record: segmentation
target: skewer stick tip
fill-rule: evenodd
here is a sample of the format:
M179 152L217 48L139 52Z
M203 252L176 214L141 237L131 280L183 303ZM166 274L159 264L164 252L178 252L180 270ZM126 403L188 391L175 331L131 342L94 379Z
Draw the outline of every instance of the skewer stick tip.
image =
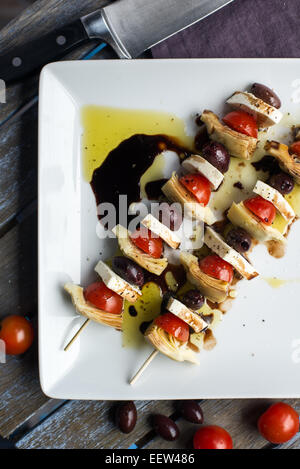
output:
M79 335L84 329L88 324L90 321L90 319L86 319L86 320L78 330L76 333L64 348L64 351L68 351L68 350L70 347L72 345Z
M129 382L130 385L134 385L141 375L152 361L156 356L159 352L158 350L154 350L149 356L137 372L132 378Z

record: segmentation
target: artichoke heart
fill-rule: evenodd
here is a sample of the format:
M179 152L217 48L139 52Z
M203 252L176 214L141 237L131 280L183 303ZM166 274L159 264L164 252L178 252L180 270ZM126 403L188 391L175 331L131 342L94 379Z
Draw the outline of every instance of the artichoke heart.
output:
M83 292L83 288L77 285L71 283L67 283L64 288L70 295L77 312L82 315L94 321L102 324L108 326L121 330L122 328L122 320L123 322L122 314L118 315L109 313L99 309L93 306L85 300Z
M205 124L207 128L207 131L211 139L220 143L224 145L232 156L248 160L252 158L253 154L256 149L258 141L257 139L243 134L234 130L227 126L222 124L217 116L211 111L205 110L201 116L201 119Z
M184 211L186 211L188 216L205 222L206 224L211 225L217 221L217 219L212 211L209 207L205 207L198 203L194 197L180 182L175 172L174 171L171 178L166 182L162 188L163 192L168 199L173 202L177 202L181 204Z
M181 362L186 361L190 362L194 364L199 364L194 352L188 348L187 343L178 341L171 335L165 331L154 324L151 324L145 332L145 336L152 345L158 350L173 360Z
M276 229L264 223L244 206L243 202L238 203L237 205L234 201L229 210L227 215L229 219L233 224L238 226L244 229L258 241L264 242L273 240L274 241L279 241L284 244L286 243L286 238Z
M289 148L287 145L274 141L267 141L264 148L268 154L276 158L278 161L282 169L289 173L295 180L300 185L300 159L296 154L291 155L289 152Z
M165 258L154 258L140 250L139 248L134 245L130 238L130 235L127 229L120 225L118 225L112 230L118 239L120 249L124 255L128 257L147 270L152 273L159 276L164 271L168 264L168 260Z
M213 302L219 303L223 302L226 298L228 294L229 290L229 283L212 277L202 272L199 266L198 259L197 257L187 252L181 252L180 256L180 260L187 272L187 279L201 291L204 295L208 299Z

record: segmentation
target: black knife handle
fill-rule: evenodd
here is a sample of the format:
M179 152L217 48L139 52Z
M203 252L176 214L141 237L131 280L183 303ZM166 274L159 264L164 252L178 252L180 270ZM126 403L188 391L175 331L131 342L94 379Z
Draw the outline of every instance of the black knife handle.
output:
M7 83L20 79L40 68L44 65L62 56L79 44L89 39L81 20L78 20L39 38L13 50L9 53L4 55L0 55L0 78Z

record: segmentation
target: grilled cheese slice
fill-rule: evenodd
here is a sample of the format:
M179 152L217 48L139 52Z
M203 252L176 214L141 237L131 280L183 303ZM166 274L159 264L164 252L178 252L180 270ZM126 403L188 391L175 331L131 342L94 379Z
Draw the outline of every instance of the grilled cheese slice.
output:
M253 190L253 192L259 195L268 201L272 203L285 219L290 222L293 221L296 215L290 204L288 202L279 191L265 183L259 180L258 180Z
M200 155L193 155L184 160L182 164L183 168L190 172L194 172L195 171L201 174L208 179L213 189L213 190L217 190L224 178L224 176L219 170Z
M233 94L226 102L234 108L240 110L244 111L252 115L256 120L259 128L267 128L274 125L279 123L284 115L279 110L265 102L251 93L238 91Z
M224 241L220 235L213 230L207 226L205 233L204 241L207 246L224 260L230 264L244 277L249 280L259 275L257 271L253 267L243 256L231 247Z
M168 303L166 309L179 318L188 324L197 334L208 327L208 324L202 319L200 315L194 312L178 300L174 298L170 298Z
M180 238L172 231L158 220L150 214L148 214L141 222L144 226L151 230L151 232L152 232L164 240L168 245L174 249L178 248L181 242Z
M95 268L95 270L100 276L107 287L131 303L134 303L138 298L142 296L141 290L137 287L130 284L123 279L119 276L108 266L102 261L99 261Z
M252 158L254 152L255 152L258 141L257 139L243 134L236 131L221 123L217 115L212 112L206 109L201 116L201 120L206 124L207 131L211 139L220 143L224 145L232 156L248 160Z

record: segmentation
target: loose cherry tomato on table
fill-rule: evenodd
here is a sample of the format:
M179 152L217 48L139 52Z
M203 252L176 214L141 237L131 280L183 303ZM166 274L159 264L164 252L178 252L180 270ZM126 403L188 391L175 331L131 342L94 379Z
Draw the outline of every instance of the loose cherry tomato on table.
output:
M300 141L297 141L293 143L290 147L290 152L293 154L295 154L300 157Z
M232 129L238 132L251 137L256 138L258 137L258 130L257 123L253 116L243 111L232 111L223 118L223 122Z
M97 308L109 313L116 314L121 314L123 306L123 301L122 297L107 287L104 282L95 282L84 289L84 295L85 299Z
M273 222L276 216L276 209L272 203L266 200L260 196L257 196L244 201L244 206L258 217L262 221L267 225L272 225Z
M199 261L199 266L202 272L214 278L227 282L231 283L233 279L234 271L232 266L227 262L217 255L210 255Z
M272 405L260 418L258 422L258 429L262 436L268 441L274 444L281 444L286 442L293 438L299 430L299 415L292 407L287 404L281 402Z
M3 319L0 324L0 339L5 342L6 350L7 355L19 355L25 353L29 349L33 342L34 336L34 332L33 328L31 324L25 317L17 315L12 315Z
M187 342L189 338L189 328L188 324L173 314L169 312L156 318L154 322L157 326L161 328L173 336L180 341Z
M163 250L163 244L162 239L156 236L149 230L144 228L140 228L133 233L130 237L132 242L140 249L154 258L160 258L162 254Z
M205 206L208 204L211 194L210 184L207 178L197 173L195 174L188 174L180 178L180 183L196 198L198 202Z
M193 445L195 449L206 449L229 450L233 448L233 444L232 439L230 435L226 430L221 427L212 425L210 426L206 426L202 427L196 431L193 440Z

